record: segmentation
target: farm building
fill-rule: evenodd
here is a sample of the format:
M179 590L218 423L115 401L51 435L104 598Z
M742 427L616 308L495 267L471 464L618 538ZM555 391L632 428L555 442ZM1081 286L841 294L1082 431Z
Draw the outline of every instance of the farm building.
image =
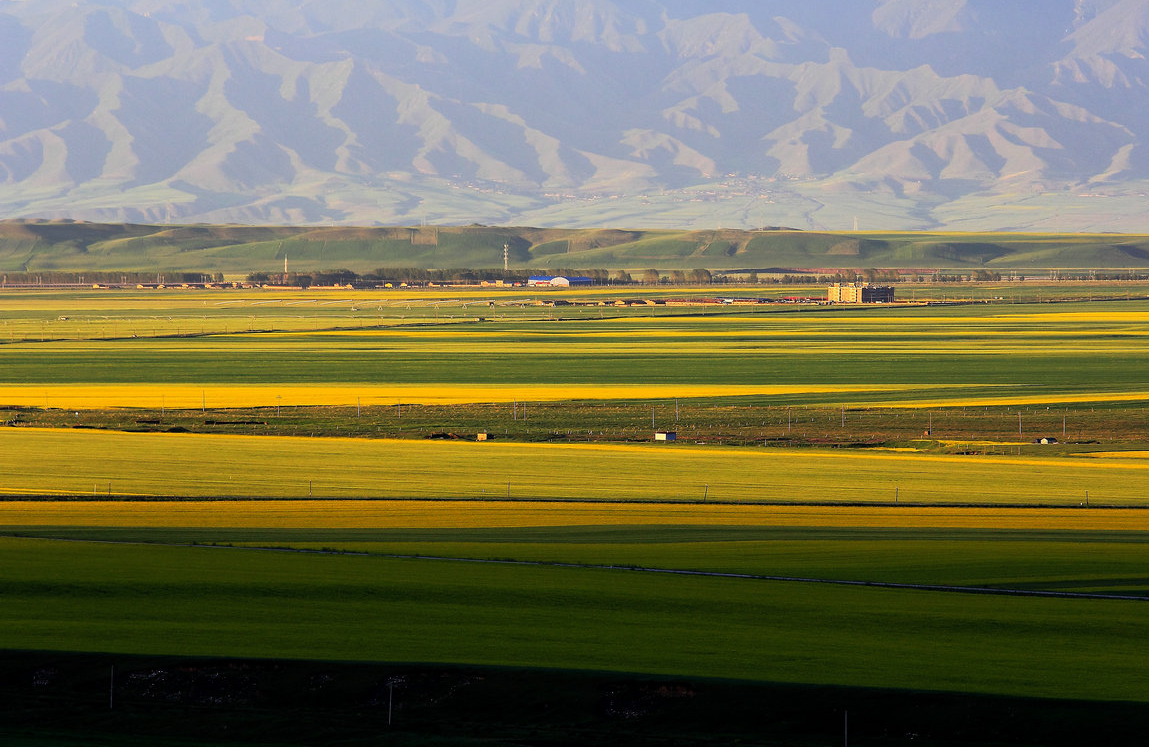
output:
M894 301L894 286L874 286L867 283L835 283L829 287L828 298L829 303L890 303Z
M528 280L528 286L557 287L566 287L578 285L593 285L594 279L587 277L542 276L531 276Z
M677 433L673 431L656 431L654 435L654 441L676 441L677 437Z

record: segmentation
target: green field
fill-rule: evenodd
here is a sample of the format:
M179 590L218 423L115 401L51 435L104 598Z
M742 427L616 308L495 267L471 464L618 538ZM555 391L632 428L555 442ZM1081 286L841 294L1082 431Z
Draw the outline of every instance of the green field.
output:
M429 557L684 571L870 583L959 587L966 589L1039 591L1149 598L1149 578L1145 570L1149 554L1149 536L1140 522L1125 530L1049 529L937 528L656 524L446 528L288 528L79 526L0 527L0 531L26 537L114 542L278 548L396 557ZM107 513L117 513L116 505L107 505ZM993 515L986 513L986 525L992 524Z
M1140 631L1141 603L1044 599L1021 599L711 578L672 577L617 571L506 566L240 550L97 545L9 539L0 542L6 572L0 625L9 648L161 654L435 662L621 671L914 689L952 690L1091 699L1142 700L1148 683L1141 663L1149 652Z

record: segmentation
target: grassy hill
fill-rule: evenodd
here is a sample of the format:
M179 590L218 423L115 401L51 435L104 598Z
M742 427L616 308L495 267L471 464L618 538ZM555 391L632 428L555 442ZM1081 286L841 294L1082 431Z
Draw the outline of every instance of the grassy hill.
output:
M693 230L547 229L479 226L358 228L215 225L162 225L106 224L65 221L0 221L0 272L98 271L223 272L227 274L280 271L286 261L293 272L344 268L364 273L381 267L488 268L501 266L506 245L512 268L690 269L851 268L976 268L999 269L1068 268L1149 268L1149 235L1110 234L926 233L839 233L786 230Z

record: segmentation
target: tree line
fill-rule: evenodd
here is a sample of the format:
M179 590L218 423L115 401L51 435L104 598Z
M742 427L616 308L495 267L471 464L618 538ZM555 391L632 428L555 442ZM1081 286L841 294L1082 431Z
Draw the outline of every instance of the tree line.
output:
M491 268L432 269L418 268L380 268L374 271L362 274L346 269L307 272L277 273L256 272L247 275L247 281L256 284L281 285L304 288L314 286L337 286L374 287L389 283L393 285L462 284L476 284L484 282L525 283L533 276L589 277L595 284L604 285L694 285L729 281L724 277L715 278L710 271L703 269L661 271L656 269L648 269L637 276L626 270L560 268L544 270L520 269L506 270Z
M209 273L201 272L103 271L41 271L39 272L14 272L0 273L0 285L69 285L98 284L102 285L175 284L197 284L223 282L224 278L222 272Z

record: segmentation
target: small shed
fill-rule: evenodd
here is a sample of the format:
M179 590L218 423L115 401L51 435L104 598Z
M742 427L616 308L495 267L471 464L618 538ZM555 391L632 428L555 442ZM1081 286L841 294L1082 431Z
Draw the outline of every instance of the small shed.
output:
M488 432L478 432L476 435L476 441L485 441L490 438Z
M656 431L654 435L654 441L676 441L677 433L673 431Z
M1040 444L1044 445L1055 444L1059 441L1054 437L1042 437L1034 440L1034 444Z

